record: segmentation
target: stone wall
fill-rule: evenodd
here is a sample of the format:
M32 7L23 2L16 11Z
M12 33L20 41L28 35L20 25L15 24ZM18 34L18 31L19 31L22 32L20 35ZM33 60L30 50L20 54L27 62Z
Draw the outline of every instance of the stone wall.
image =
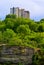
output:
M9 61L17 63L18 62L22 62L25 63L23 62L28 63L32 63L32 57L34 53L34 49L32 48L20 46L3 46L1 47L0 48L0 60L5 61Z

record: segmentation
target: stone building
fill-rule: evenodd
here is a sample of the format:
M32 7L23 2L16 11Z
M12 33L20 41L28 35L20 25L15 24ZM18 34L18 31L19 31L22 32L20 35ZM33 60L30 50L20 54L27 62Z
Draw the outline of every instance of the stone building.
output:
M16 8L14 7L12 8L10 8L10 14L14 14L18 16L16 17L19 17L30 18L30 12L28 11L23 10L25 9L19 9L17 6Z
M24 11L24 16L25 18L29 18L30 16L29 15L29 11Z
M14 14L18 16L16 17L19 17L19 8L18 7L16 8L12 7L14 8L10 8L10 14Z

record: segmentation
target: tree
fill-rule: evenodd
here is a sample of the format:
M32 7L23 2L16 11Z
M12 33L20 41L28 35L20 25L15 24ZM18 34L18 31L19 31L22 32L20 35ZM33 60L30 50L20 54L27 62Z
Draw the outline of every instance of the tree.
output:
M1 31L0 32L0 45L3 41L3 35Z
M41 23L38 28L39 33L40 32L44 32L44 23Z
M9 45L9 41L16 36L16 35L12 29L5 29L7 30L3 32L3 43L8 43Z
M13 29L14 29L14 27L16 20L8 18L4 20L5 24L6 24L6 28Z
M6 18L9 18L16 19L16 15L12 14L8 14L7 16L6 14Z
M28 34L32 31L30 30L28 25L21 25L17 28L17 32L23 34L27 35Z
M32 59L33 63L31 64L36 65L44 65L44 51L42 50L37 51L35 54L34 54Z
M6 27L5 22L1 21L0 22L0 31L4 32L2 31L6 30Z

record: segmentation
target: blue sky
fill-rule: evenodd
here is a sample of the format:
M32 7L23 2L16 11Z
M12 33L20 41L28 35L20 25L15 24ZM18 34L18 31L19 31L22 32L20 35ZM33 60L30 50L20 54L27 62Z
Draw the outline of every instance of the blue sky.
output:
M10 8L14 6L15 7L24 8L25 10L29 10L30 12L30 18L36 20L41 20L39 19L44 18L44 0L0 0L0 19L4 18L5 16L6 15L10 13Z

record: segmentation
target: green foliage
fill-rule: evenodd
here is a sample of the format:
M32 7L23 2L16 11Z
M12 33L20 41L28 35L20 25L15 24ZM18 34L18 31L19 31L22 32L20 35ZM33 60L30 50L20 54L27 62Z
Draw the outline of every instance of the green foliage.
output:
M16 17L16 15L10 14L6 15L6 18L10 18L15 19Z
M8 45L18 45L19 46L20 45L20 46L28 46L28 47L33 47L35 49L35 48L40 48L41 49L44 50L44 19L41 19L39 22L35 22L34 20L31 20L31 19L25 19L25 18L17 18L16 15L12 15L10 14L6 16L5 20L2 21L0 21L0 44L3 44L4 43L4 44L8 44ZM44 56L39 54L39 55L35 55L34 63L37 63L35 65L37 65L37 64L39 65L38 63L40 63L40 62L43 63L43 61L42 60L44 60ZM39 55L40 55L41 59L38 59L39 58ZM43 53L44 51L42 52ZM36 59L37 58L37 59ZM36 60L35 59L36 59ZM38 59L38 60L37 59ZM37 61L37 62L36 62Z
M39 50L39 52L34 54L34 55L32 59L33 63L31 64L36 65L44 65L44 51L43 50Z
M20 25L19 27L18 25L17 31L18 33L25 34L26 35L30 33L30 30L28 25Z
M2 43L3 37L1 30L0 33L0 45Z
M5 22L1 21L0 22L0 31L2 31L3 32L6 28Z
M9 14L7 15L6 16L6 17L4 21L0 21L0 42L5 43L7 43L13 45L13 44L16 45L24 45L25 46L26 45L31 46L35 48L36 47L43 48L44 46L44 20L43 19L39 21L41 22L35 22L34 20L22 18L17 18L16 15Z
M41 23L38 28L38 31L43 32L44 32L44 23Z

